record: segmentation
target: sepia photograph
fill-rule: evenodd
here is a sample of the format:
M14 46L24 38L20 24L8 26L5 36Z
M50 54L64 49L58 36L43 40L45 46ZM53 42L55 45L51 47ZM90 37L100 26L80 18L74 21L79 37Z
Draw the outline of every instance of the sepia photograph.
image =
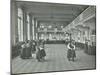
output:
M11 58L11 74L28 74L52 72L75 71L84 70L92 70L96 69L96 6L94 5L71 4L63 3L57 3L43 2L29 1L11 0L11 25L10 24L11 32L11 54L10 52Z

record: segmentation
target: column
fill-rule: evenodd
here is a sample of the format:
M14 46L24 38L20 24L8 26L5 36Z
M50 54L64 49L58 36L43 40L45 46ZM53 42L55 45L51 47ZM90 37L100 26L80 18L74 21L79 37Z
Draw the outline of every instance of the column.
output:
M36 24L36 18L34 18L34 40L36 40L36 35L37 37L36 30L36 26L37 22Z
M37 31L38 27L38 21L36 19L36 29L35 27L36 31L35 29L36 33L36 39L38 39L38 29Z
M33 33L32 26L32 14L30 12L29 17L30 22L29 20L30 26L30 40L33 40L33 35L32 31Z
M28 12L27 15L27 39L30 40L30 20Z
M12 1L11 4L11 44L14 45L18 42L18 31L17 18L17 7L15 1Z
M27 17L25 8L23 8L23 41L26 41L27 39Z
M31 39L35 40L34 31L35 27L34 29L34 17L32 17L32 36L33 38Z

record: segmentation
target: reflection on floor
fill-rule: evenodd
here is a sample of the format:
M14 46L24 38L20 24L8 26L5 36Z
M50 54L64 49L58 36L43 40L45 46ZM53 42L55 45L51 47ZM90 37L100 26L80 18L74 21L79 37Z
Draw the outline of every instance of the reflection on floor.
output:
M67 55L67 49L65 45L61 44L48 44L50 45L46 45L45 48L46 54L47 52L46 61L44 62L36 62L38 61L34 58L35 59L26 59L24 60L18 57L12 60L12 73L28 73L41 72L56 71L71 70L86 69L95 69L95 56L91 55L93 56L85 54L83 50L78 50L76 51L77 57L75 60L75 62L69 61L68 62L66 55L67 57L66 53Z

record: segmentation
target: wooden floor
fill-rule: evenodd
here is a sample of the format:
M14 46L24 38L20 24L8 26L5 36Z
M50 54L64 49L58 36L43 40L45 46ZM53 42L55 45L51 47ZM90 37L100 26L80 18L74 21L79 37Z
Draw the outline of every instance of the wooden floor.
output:
M67 57L66 53L67 55L67 49L65 45L63 44L50 44L45 46L45 50L47 55L46 57L46 61L44 62L37 62L37 60L35 58L31 59L24 59L24 60L19 57L16 57L16 58L12 60L12 73L16 74L17 73L28 73L41 72L56 71L62 71L66 70L66 71L70 70L74 70L87 69L95 69L96 65L95 67L95 56L91 55L89 55L85 54L83 50L78 50L76 51L77 57L75 60L75 62L69 61L68 62L66 55Z

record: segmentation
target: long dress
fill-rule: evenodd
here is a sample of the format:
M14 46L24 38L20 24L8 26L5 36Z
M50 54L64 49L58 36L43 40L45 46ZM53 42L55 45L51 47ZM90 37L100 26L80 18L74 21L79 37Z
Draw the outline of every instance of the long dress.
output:
M69 45L70 49L68 49L67 54L67 58L71 58L76 57L76 54L74 49L73 51L74 45L73 47L70 43Z
M32 46L32 53L35 53L36 49L36 45L35 42Z
M76 55L75 50L72 50L71 52L71 56L72 58L76 57Z
M22 48L21 51L20 57L23 59L27 58L26 57L26 52L27 54L26 48Z
M31 47L27 47L26 50L27 48L26 52L27 50L26 54L27 59L28 58L32 57L31 51Z
M41 50L40 50L42 58L43 57L47 56L46 55L46 53L44 49L43 49Z
M71 55L71 49L68 49L67 54L67 58L71 58L72 53Z
M39 62L42 58L41 53L39 49L38 50L36 54L36 58Z
M46 52L45 52L44 48L40 48L42 47L38 48L38 52L36 53L36 57L38 60L39 61L44 57L46 56Z

